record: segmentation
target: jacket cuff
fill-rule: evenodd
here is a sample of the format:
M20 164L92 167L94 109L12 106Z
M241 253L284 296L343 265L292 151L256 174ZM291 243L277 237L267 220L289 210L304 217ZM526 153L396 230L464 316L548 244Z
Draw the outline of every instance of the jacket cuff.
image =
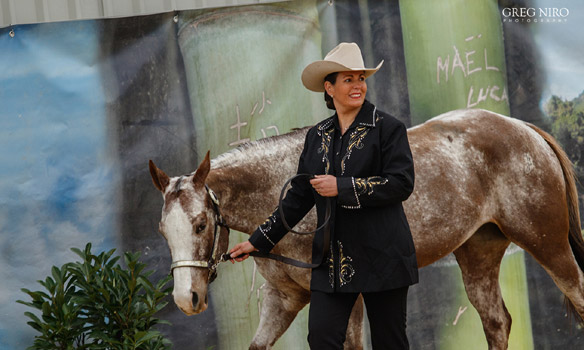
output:
M276 244L270 239L268 235L259 228L250 236L248 241L257 249L261 252L268 253Z
M356 190L354 177L338 177L337 180L338 200L338 204L342 207L346 209L361 209L361 204Z

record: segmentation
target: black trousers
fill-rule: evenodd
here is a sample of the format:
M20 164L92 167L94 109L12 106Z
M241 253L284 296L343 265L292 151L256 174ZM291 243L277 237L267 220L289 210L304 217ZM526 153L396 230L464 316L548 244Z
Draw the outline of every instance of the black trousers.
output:
M364 300L370 325L373 350L400 350L409 349L409 344L406 333L407 299L408 287L380 292L362 293ZM348 322L351 312L359 293L327 293L312 291L309 313L309 329L308 342L312 350L342 350L345 339Z

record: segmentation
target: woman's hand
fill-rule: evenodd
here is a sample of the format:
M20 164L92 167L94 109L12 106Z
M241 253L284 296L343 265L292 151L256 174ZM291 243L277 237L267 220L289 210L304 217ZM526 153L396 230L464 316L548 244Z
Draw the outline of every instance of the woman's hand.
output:
M234 263L234 260L240 262L244 261L245 260L249 257L249 253L257 250L249 241L245 241L235 245L229 252L232 259L230 262ZM234 259L233 258L237 257L238 258Z
M337 180L335 176L329 175L316 175L315 178L310 180L311 184L318 194L324 197L334 197L338 195Z

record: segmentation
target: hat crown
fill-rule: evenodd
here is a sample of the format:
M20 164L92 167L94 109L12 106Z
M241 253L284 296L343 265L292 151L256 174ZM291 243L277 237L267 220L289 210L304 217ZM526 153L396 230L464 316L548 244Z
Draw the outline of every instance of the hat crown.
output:
M326 76L332 73L346 71L363 71L365 79L379 70L383 63L383 59L375 68L365 68L363 58L359 46L355 43L348 43L344 42L339 44L328 53L323 60L313 62L306 66L302 73L301 78L302 82L307 89L317 92L323 92L325 80Z
M364 69L364 63L360 49L356 43L341 43L334 48L325 56L324 61L329 61L337 63L351 69L356 69L360 68Z

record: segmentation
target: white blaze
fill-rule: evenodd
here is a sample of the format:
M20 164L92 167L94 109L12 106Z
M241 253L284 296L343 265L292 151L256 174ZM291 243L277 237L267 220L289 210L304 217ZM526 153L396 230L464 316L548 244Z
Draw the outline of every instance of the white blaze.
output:
M193 254L192 250L193 246L192 227L189 217L178 201L174 201L163 215L161 222L163 223L163 230L166 236L173 260L173 261L184 260L193 260Z
M174 201L165 212L161 221L164 223L162 228L165 234L171 253L172 261L189 260L193 260L193 241L191 224L188 216L178 201ZM173 295L176 305L184 312L189 314L193 311L191 285L192 287L192 276L190 268L177 268L173 270L174 284Z

